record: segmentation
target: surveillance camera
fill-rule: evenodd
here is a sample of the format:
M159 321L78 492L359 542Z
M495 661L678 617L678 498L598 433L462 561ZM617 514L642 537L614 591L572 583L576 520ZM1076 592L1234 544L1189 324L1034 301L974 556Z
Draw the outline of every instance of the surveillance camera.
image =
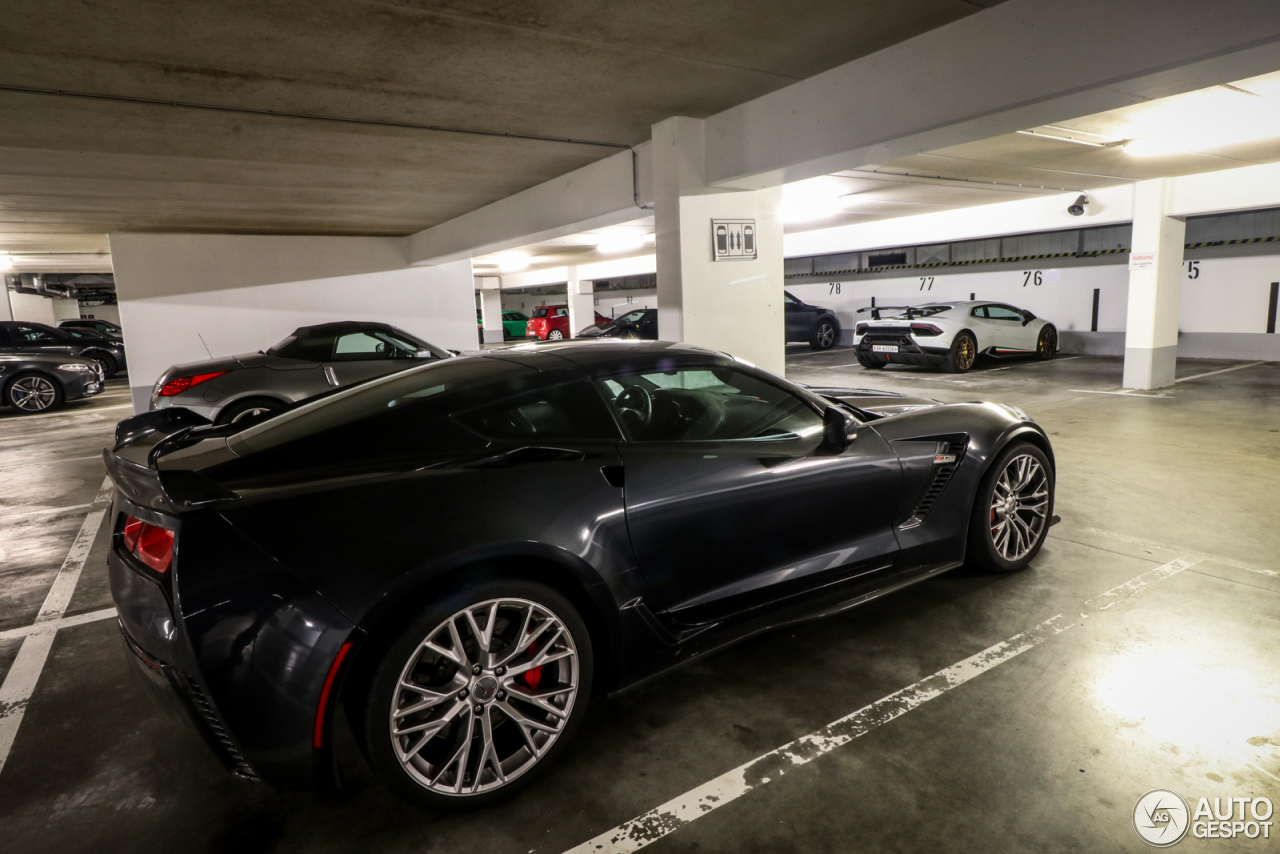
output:
M1068 207L1067 212L1073 216L1081 216L1084 212L1084 206L1089 205L1089 200L1086 194L1081 194L1073 204Z

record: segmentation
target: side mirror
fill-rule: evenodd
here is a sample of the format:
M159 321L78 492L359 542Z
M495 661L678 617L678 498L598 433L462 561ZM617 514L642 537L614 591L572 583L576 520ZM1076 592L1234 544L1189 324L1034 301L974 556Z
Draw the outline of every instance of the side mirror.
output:
M824 445L841 452L850 445L856 438L857 422L852 416L840 408L833 406L825 410L823 418L823 429Z
M1032 321L1036 319L1036 317L1033 313L1028 310L1023 310L1022 313L1023 321L1022 325L1025 326Z

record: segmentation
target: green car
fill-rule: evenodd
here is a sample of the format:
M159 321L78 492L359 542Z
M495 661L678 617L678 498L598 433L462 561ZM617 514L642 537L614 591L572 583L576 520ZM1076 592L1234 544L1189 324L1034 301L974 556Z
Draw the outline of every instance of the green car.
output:
M504 339L524 339L526 331L526 325L529 319L526 315L519 311L507 310L502 313L502 322ZM483 341L483 327L482 312L477 309L477 319L480 336Z

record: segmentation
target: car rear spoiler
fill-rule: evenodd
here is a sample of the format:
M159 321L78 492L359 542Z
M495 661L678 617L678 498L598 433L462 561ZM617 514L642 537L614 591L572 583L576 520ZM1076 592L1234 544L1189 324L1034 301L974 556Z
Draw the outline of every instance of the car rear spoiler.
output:
M869 306L858 309L856 313L871 312L873 320L881 320L880 311L889 310L905 311L907 315L907 319L914 319L915 315L913 312L919 312L923 317L923 309L918 307L906 306Z
M115 447L103 449L103 459L108 475L119 491L136 504L163 512L177 513L216 503L238 499L236 493L217 484L195 471L177 469L164 471L127 459L118 452L146 437L161 434L160 442L197 427L211 425L210 420L184 408L174 407L141 414L121 421L117 426Z
M115 451L153 433L172 433L180 429L211 424L210 420L190 410L180 407L172 407L148 412L124 419L118 423L115 432Z

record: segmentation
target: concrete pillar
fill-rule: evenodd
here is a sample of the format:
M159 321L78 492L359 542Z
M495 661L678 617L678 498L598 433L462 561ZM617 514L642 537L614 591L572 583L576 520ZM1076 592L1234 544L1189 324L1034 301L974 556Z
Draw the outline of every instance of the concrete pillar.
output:
M501 280L497 277L477 277L481 302L481 311L484 343L502 343L504 339L502 320L501 292L500 288Z
M779 374L785 370L781 201L781 188L741 191L712 188L705 184L705 136L703 120L676 116L653 126L653 179L655 202L659 336L664 340L685 342L726 352Z
M580 331L594 324L595 307L594 302L594 282L590 280L580 280L577 266L568 266L567 301L569 309L569 323L570 337L574 336Z
M11 303L11 296L12 292L0 278L0 287L3 287L4 291L0 296L0 321L10 321L15 319Z
M1166 215L1172 188L1172 179L1156 179L1137 182L1134 187L1132 254L1130 262L1123 387L1138 389L1153 389L1172 385L1175 377L1183 255L1185 239L1185 220Z

